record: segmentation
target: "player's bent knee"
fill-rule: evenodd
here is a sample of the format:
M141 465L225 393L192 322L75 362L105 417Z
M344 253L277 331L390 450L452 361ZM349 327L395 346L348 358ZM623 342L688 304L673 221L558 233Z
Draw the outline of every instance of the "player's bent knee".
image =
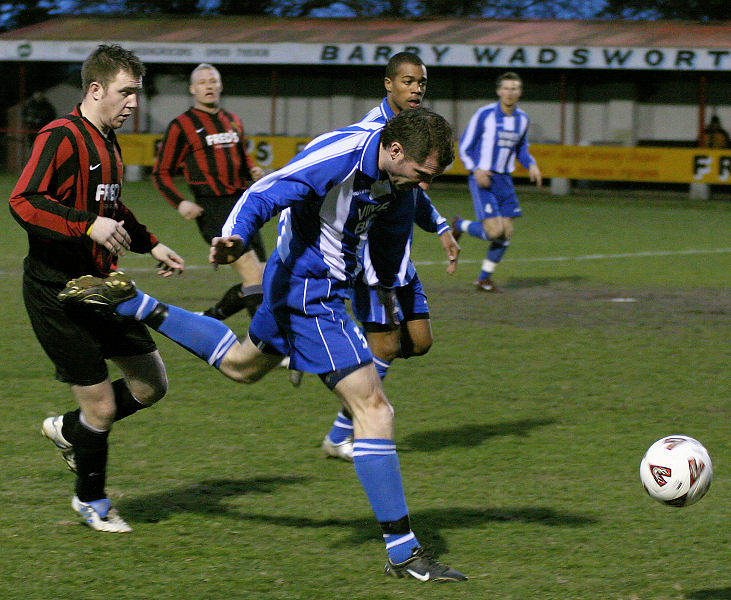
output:
M387 418L393 418L394 411L392 406L381 389L369 395L363 399L360 405L364 413Z
M506 232L504 226L500 223L492 219L482 222L485 233L488 238L493 241L501 241L505 238Z
M378 330L372 327L366 329L366 336L373 355L389 363L401 355L401 337L399 329L386 329Z
M394 346L385 347L387 348L382 347L377 350L373 350L373 355L386 362L390 363L397 358L401 356L401 345L394 345Z
M248 384L254 383L258 381L263 377L264 373L250 367L242 368L231 365L224 362L219 366L219 371L228 378L237 383Z
M427 341L420 341L422 342L415 341L408 355L405 355L404 358L407 358L411 356L421 356L425 355L429 351L432 346L432 339Z
M168 388L168 380L166 376L165 377L147 382L136 382L130 386L130 390L134 397L141 403L147 406L151 406L163 398L167 394Z
M257 382L271 370L281 363L283 356L279 354L272 354L262 353L257 350L248 349L244 346L239 346L239 352L230 351L221 362L218 368L221 373L230 379L238 383L249 384Z
M377 394L369 398L362 406L362 410L356 419L359 418L363 426L366 431L384 431L389 430L393 427L394 417L394 409L383 394Z

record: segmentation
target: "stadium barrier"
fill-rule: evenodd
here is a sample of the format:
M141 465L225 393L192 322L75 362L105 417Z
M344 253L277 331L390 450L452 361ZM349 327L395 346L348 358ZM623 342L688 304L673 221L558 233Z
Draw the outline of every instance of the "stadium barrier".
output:
M549 144L532 144L530 148L540 167L544 177L566 180L586 180L636 182L679 183L715 185L731 185L731 149L639 147L591 146L573 146ZM249 153L258 165L266 169L275 170L285 165L312 138L273 136L251 136L247 138ZM162 139L162 134L118 134L125 165L153 166L156 150ZM467 171L459 159L444 173L450 175L466 175ZM514 176L527 178L527 171L518 164Z

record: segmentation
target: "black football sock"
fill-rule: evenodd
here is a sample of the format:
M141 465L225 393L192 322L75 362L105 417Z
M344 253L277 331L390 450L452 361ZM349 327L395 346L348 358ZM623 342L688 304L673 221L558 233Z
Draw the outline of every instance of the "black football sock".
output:
M263 300L263 289L262 285L251 286L243 287L242 290L243 298L245 302L245 307L251 318L253 317Z
M148 406L140 402L133 396L125 379L121 378L112 382L115 397L116 411L114 422L118 421L131 415L138 411L148 407Z
M121 378L112 382L115 397L116 411L114 422L118 421L127 417L138 411L148 407L148 406L138 401L131 393L125 380ZM63 414L62 434L65 439L73 445L74 426L79 422L80 410L78 409Z
M239 283L230 288L216 304L204 312L204 315L220 320L224 320L229 317L246 308L251 317L261 303L263 296L262 285L248 286L244 289Z
M73 445L73 437L75 428L79 422L80 410L78 409L63 414L63 418L61 431L64 439Z
M72 433L77 472L76 485L75 489L77 497L84 503L106 498L105 487L109 431L100 432L89 429L79 420L76 424Z

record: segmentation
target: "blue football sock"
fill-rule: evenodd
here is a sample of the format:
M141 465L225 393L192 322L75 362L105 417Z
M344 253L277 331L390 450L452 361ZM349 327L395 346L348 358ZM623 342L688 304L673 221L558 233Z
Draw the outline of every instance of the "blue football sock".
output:
M217 368L228 350L237 340L236 335L222 322L216 319L196 314L174 306L166 306L162 305L165 309L160 323L153 326L149 323L148 325L197 356ZM136 297L120 304L115 308L119 314L133 317L137 320L144 321L160 305L159 301L138 290Z
M375 365L379 376L382 381L387 375L387 372L391 365L391 363L384 360L375 356L374 355L373 360Z
M236 335L223 322L213 318L196 314L174 306L168 306L166 317L159 326L155 327L157 331L177 343L209 364L217 368L230 348L237 342Z
M353 424L352 420L348 418L340 411L337 416L328 435L331 442L335 444L339 444L349 437L353 435Z
M509 240L505 240L503 241L492 241L489 247L487 255L488 260L496 264L500 262L509 245Z
M111 507L109 499L103 497L103 499L87 502L94 508L101 518L105 518L107 515Z
M486 241L489 239L485 230L480 221L473 221L468 223L467 232L469 235L480 239Z
M498 263L499 263L508 247L510 241L506 240L504 241L492 241L488 249L486 257L482 263L482 269L480 275L480 280L490 278Z
M142 292L138 289L136 297L121 303L116 307L116 312L121 315L134 317L137 320L142 320L150 314L159 303L157 300Z
M414 547L419 547L419 543L408 525L408 514L395 444L391 439L355 439L354 444L353 459L356 472L365 491L375 516L384 529L384 538L389 558L395 563L400 563L408 559ZM405 524L404 530L396 531L386 525L396 523Z

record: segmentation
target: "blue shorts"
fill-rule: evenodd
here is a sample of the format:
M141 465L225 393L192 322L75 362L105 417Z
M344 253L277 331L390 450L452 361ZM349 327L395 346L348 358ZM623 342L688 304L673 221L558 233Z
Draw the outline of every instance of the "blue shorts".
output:
M479 221L500 216L514 218L522 216L522 212L520 208L513 184L511 174L492 174L491 179L491 184L489 188L482 188L478 186L473 176L469 176L469 188L471 192L476 217Z
M290 368L316 374L324 374L372 362L372 357L365 336L358 325L350 317L345 306L345 300L349 297L350 289L347 283L327 278L306 278L293 275L274 253L267 264L263 278L264 299L251 322L249 332L255 337L271 346L274 350L290 357Z
M377 288L368 286L359 276L352 292L351 300L353 312L356 318L360 323L369 324L388 325L385 309L378 296ZM426 296L419 278L417 274L407 285L395 289L399 305L399 319L401 322L428 318L429 312Z

